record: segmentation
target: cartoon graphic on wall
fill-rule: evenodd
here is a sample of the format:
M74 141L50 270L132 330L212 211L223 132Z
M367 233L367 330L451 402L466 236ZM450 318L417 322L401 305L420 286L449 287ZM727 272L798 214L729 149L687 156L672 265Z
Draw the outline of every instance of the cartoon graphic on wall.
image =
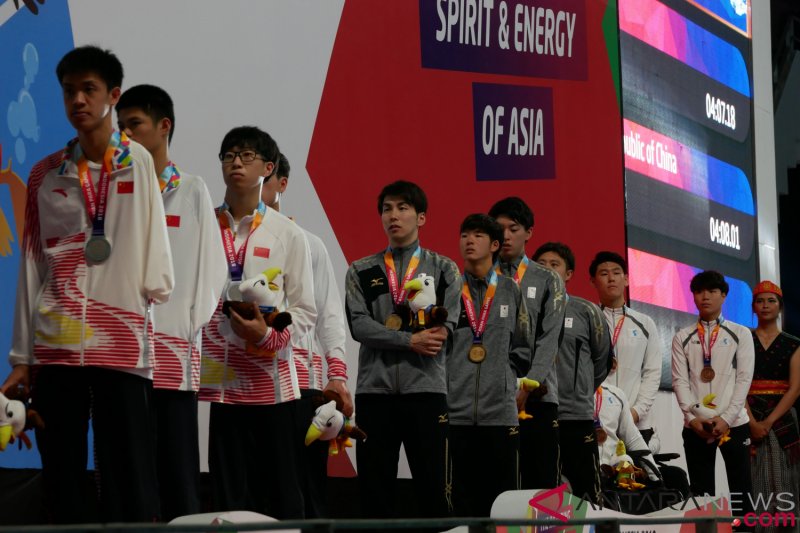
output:
M40 4L44 4L46 0L22 0L23 5L29 9L34 15L38 14L39 10L37 3ZM14 0L15 7L19 10L20 8L20 0Z
M12 243L16 242L18 248L21 243L25 211L26 185L22 180L12 169L12 158L9 157L7 167L2 169L3 159L2 145L0 145L0 185L7 185L9 190L12 208L12 214L11 219L14 228L13 232L9 224L9 219L1 208L0 211L0 256L10 256L12 252Z
M62 55L74 47L68 2L46 2L42 0L0 0L0 68L4 81L0 86L0 279L5 280L0 285L0 337L0 380L10 371L6 359L11 345L17 274L21 256L27 181L32 166L39 160L61 148L74 134L64 114L60 86L55 75L55 68ZM39 467L40 461L38 453L9 447L0 457L0 467Z

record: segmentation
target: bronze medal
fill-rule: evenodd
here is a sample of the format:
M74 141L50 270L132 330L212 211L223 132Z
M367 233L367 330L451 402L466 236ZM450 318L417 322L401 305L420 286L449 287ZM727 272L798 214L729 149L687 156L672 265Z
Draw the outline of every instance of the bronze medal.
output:
M700 375L701 379L704 383L710 383L715 377L715 373L714 369L710 366L705 366L702 370Z
M388 329L396 331L400 330L402 326L402 320L400 316L394 313L392 313L387 317L385 321L385 325Z
M482 344L473 344L470 348L468 353L468 357L471 362L478 364L482 363L485 359L487 354L486 350Z
M606 431L601 427L598 427L595 429L596 439L599 444L603 444L606 441L608 436Z

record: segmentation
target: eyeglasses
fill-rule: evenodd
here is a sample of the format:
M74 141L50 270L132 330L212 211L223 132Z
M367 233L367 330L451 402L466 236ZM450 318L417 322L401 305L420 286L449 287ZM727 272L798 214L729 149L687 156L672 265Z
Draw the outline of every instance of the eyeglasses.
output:
M244 151L231 151L219 154L220 161L224 164L232 164L238 156L243 164L253 163L252 162L257 159L265 160L264 158L259 156L255 151L249 150Z

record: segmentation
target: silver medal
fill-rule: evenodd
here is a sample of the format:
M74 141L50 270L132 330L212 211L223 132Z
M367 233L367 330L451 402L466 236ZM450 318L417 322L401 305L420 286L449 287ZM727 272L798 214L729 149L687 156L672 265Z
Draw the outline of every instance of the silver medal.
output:
M85 256L88 261L94 263L103 263L110 257L111 251L111 243L104 237L92 236L85 246Z

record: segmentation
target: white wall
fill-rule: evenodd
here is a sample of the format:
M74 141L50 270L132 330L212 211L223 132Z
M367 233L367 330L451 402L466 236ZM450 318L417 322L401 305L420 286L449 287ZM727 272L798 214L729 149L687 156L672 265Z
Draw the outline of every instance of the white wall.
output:
M215 204L221 203L225 189L217 156L222 138L229 129L242 125L255 125L270 133L290 160L292 171L288 189L281 202L282 212L296 218L298 223L322 238L328 248L342 292L347 263L305 168L305 164L330 57L343 6L343 0L227 0L220 2L141 0L70 0L70 11L75 45L96 44L113 50L124 64L125 73L124 88L143 83L156 84L169 92L175 102L176 126L171 151L172 158L184 171L204 177ZM201 462L207 471L207 405L201 405ZM355 369L357 348L348 336L348 364ZM355 372L351 372L350 388L355 388Z

